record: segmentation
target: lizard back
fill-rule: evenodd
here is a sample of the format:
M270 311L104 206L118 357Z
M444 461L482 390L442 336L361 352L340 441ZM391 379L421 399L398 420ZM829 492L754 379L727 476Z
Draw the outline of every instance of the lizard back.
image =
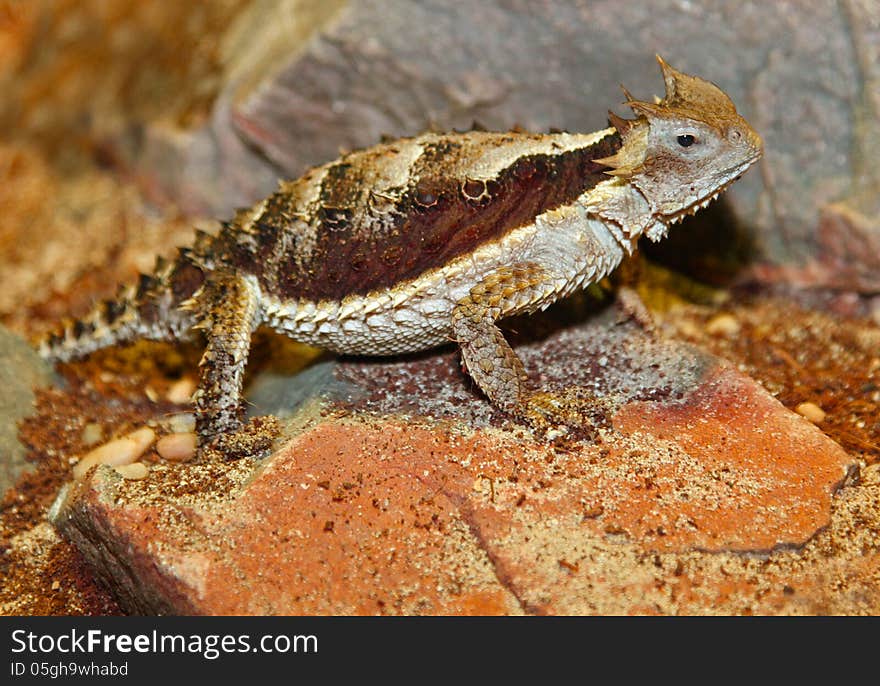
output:
M532 222L539 214L569 204L606 178L604 166L593 161L617 153L622 142L614 128L587 135L472 132L446 135L428 134L351 153L330 164L313 169L296 181L282 183L278 191L229 226L220 236L221 247L234 267L258 277L262 290L284 300L333 301L390 288L447 263Z

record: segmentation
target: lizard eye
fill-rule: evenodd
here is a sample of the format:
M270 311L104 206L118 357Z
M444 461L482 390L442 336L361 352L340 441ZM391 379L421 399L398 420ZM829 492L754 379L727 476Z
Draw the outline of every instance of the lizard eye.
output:
M696 141L695 136L690 134L685 134L677 136L677 141L679 145L686 148L692 146Z

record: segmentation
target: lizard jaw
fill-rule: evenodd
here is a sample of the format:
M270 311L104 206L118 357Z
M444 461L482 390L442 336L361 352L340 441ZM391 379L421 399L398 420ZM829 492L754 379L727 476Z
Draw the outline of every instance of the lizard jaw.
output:
M690 206L671 214L663 215L661 220L666 224L670 225L678 223L682 221L688 216L695 215L699 210L704 209L712 202L717 199L719 195L742 176L742 172L719 187L711 194L702 199L695 202Z
M673 214L663 216L664 223L671 225L682 222L688 216L693 216L700 210L706 208L710 203L716 199L726 186L720 189L711 195L700 201L696 202L690 206Z
M716 188L714 192L695 202L689 206L673 213L662 215L659 219L668 225L670 225L681 222L686 217L695 214L700 210L705 208L732 184L740 179L751 166L761 157L760 152L739 165L726 170L723 174L729 179Z

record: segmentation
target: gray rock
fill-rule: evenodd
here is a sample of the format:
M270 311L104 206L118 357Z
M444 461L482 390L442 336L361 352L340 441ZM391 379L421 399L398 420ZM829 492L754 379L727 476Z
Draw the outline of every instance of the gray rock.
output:
M518 125L535 130L559 127L583 131L605 126L607 108L620 102L619 82L643 98L662 90L653 54L660 53L678 68L703 75L722 85L765 139L767 155L760 169L746 176L726 195L730 213L713 215L716 224L728 215L754 254L771 263L808 265L822 259L823 243L818 218L823 206L846 201L852 193L878 195L880 147L880 14L870 0L785 2L703 0L642 3L630 0L513 2L498 0L473 3L388 0L330 4L319 0L256 2L230 30L228 80L209 124L185 138L152 129L140 158L150 161L146 173L187 207L219 216L274 189L275 176L297 176L307 167L336 157L340 149L373 145L382 134L407 135L429 128L469 127L475 119L492 129ZM849 250L831 260L830 274L812 278L864 290L880 289L880 279L870 265L861 266L865 251ZM867 280L833 272L841 260L859 274L876 274ZM872 213L858 225L880 230Z
M601 305L587 297L574 297L543 312L506 323L508 336L532 376L530 383L535 389L563 395L574 387L607 415L620 405L638 399L682 398L715 362L705 352L683 343L670 344L652 340L633 322L622 323L625 318L617 307ZM457 348L451 344L441 349L392 358L344 358L322 361L294 374L268 369L257 374L246 389L248 413L252 416L271 414L287 421L292 434L299 430L299 411L318 399L324 409L381 416L403 416L462 421L475 428L504 424L510 418L489 403L462 369Z
M25 451L18 439L18 422L33 411L33 387L50 383L52 376L51 370L24 340L0 326L0 392L0 495L13 485L19 477L29 466L25 459Z
M361 397L364 392L358 386L336 376L338 364L334 359L315 364L296 374L286 374L269 371L259 374L249 386L246 393L249 416L273 415L283 419L291 417L311 400L320 399L328 401L352 401Z

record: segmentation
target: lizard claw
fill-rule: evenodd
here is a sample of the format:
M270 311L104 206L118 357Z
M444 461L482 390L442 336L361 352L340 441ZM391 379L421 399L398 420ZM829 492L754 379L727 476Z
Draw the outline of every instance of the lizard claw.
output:
M219 434L200 444L198 450L198 457L199 461L213 462L235 460L247 457L253 457L257 458L266 456L272 448L274 440L281 434L281 426L279 420L271 415L253 418L238 431Z
M545 392L532 392L523 400L517 413L518 418L527 423L532 430L549 442L578 437L594 440L596 436L596 428L607 423L607 408L605 402L591 395L585 397L582 389L568 388L557 393Z

